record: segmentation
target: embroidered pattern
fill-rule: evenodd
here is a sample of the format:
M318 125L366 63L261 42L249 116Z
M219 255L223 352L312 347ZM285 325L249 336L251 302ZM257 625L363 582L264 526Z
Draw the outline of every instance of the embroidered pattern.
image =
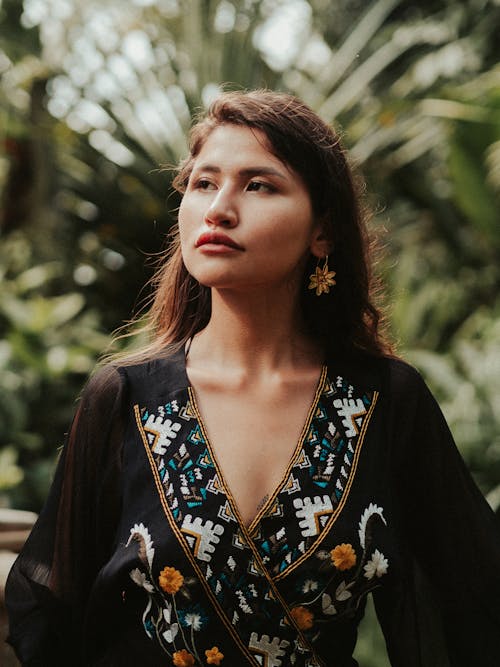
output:
M259 663L268 667L280 667L282 664L282 659L285 655L285 650L289 643L285 640L280 640L276 637L272 639L266 634L260 636L255 632L251 633L249 645L250 651L256 656Z
M333 511L332 501L326 495L322 497L316 496L312 498L295 498L293 504L296 509L295 513L299 521L299 525L301 529L301 533L303 537L312 537L318 535L326 524L328 517Z
M224 527L209 520L204 521L199 517L194 518L190 515L185 515L181 529L193 551L196 558L203 561L209 562L217 544L220 542L220 536L224 531Z
M255 536L263 557L277 579L286 576L308 556L312 553L317 538L328 530L335 520L345 503L356 468L365 432L376 401L376 394L368 392L357 393L354 387L338 375L335 382L326 382L308 431L289 478L276 498L274 505L270 505L262 518L260 536ZM304 478L316 493L304 493ZM287 520L291 513L297 517L296 525Z
M360 604L367 594L380 585L380 579L387 573L389 566L388 559L377 548L373 549L372 544L373 531L377 523L386 525L382 508L372 503L363 513L359 525L359 535L360 549L358 553L351 544L339 544L329 551L318 549L304 576L307 578L298 584L297 591L298 595L292 604L292 614L307 637L316 637L321 630L321 626L333 618L349 617L355 614Z
M370 530L374 521L385 522L381 508L371 503L359 521L360 553L350 544L339 544L329 552L319 548L346 502L367 427L377 399L376 392L358 392L340 376L333 382L326 380L318 394L301 440L280 484L250 528L251 536L239 523L233 500L226 488L190 392L154 409L136 407L139 429L168 511L186 553L190 553L213 596L214 602L259 665L321 665L301 637L301 631L313 644L323 622L357 608L362 597L377 584L388 569L388 561L379 550L370 551ZM150 596L143 620L148 637L155 637L176 664L199 664L200 658L194 634L203 627L206 610L178 606L177 599L189 590L190 580L177 577L171 566L164 567L157 582L152 580L151 565L154 549L148 532L141 523L130 538L138 541L141 560L145 568L134 570L130 577ZM297 599L285 604L272 581L278 582L299 567ZM204 648L207 664L220 664L219 648Z
M143 569L136 568L129 573L132 580L135 584L144 589L148 597L148 602L142 617L143 626L148 637L156 640L161 648L172 659L172 664L181 667L190 667L204 664L200 658L195 635L206 625L208 616L205 610L198 603L180 607L178 602L179 594L184 593L184 599L189 601L190 595L188 591L189 582L175 567L165 566L161 571L157 581L153 575L153 561L155 552L149 530L142 523L133 525L127 545L128 548L133 541L138 544L138 555ZM207 664L220 664L224 656L216 646L205 650Z

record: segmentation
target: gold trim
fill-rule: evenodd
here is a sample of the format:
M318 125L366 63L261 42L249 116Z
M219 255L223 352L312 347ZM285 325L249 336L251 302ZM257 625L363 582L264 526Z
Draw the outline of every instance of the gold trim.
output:
M162 483L147 440L140 416L140 411L137 403L134 407L134 411L136 422L150 465L153 475L156 488L165 514L171 529L198 577L216 612L219 616L237 645L251 664L257 667L258 663L253 658L237 633L216 599L206 579L204 574L197 564L195 559L173 517L166 501Z
M339 504L335 510L321 533L307 551L282 572L274 577L274 581L278 581L284 579L309 557L312 552L318 547L328 534L345 505L353 482L365 435L379 396L379 392L374 391L372 402L365 419L358 437L358 443L348 479Z
M309 409L308 414L303 427L295 448L288 465L284 472L280 481L275 488L275 490L268 498L249 525L247 529L249 534L254 537L257 527L266 511L267 511L281 491L284 485L287 481L303 447L304 440L308 432L320 398L324 390L325 381L327 376L327 367L323 364L322 369L313 400Z
M246 529L250 535L255 536L255 531L263 516L272 504L281 491L285 483L288 481L291 471L296 463L303 446L304 439L309 429L320 399L325 387L325 383L327 376L327 366L323 364L313 399L296 445L285 470L276 486L256 515ZM228 498L230 498L231 504L236 507L236 503L230 492L217 460L205 427L204 422L197 404L196 397L193 387L189 386L188 391L192 407L201 430L205 439L221 483Z
M298 635L320 667L324 664L316 654L312 647L303 634L291 614L287 604L282 597L275 583L271 574L267 569L251 536L240 515L238 507L225 480L214 453L200 413L198 408L192 387L187 388L196 414L197 420L210 452L218 476L241 532L245 540L269 585L275 598L279 601L290 625L295 628ZM323 389L324 380L326 376L326 366L323 366L322 371L314 399L309 412L306 424L308 428ZM298 443L293 456L287 468L288 474L284 479L286 480L297 454L301 450L302 438ZM272 494L274 498L283 483L283 478L276 492ZM302 433L307 430L305 424Z

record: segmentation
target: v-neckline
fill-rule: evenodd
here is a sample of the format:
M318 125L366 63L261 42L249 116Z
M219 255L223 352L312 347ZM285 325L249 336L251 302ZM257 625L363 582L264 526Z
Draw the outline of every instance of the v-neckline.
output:
M185 364L185 370L188 381L188 393L190 402L217 474L220 485L229 503L231 510L243 533L251 536L255 535L260 522L283 488L289 477L292 469L300 456L304 443L305 438L309 430L318 406L319 400L324 390L328 372L327 365L323 363L312 401L296 444L285 468L281 475L280 480L269 494L266 501L257 511L253 519L248 524L244 522L237 503L232 493L209 437L205 424L197 403L196 392L189 379Z

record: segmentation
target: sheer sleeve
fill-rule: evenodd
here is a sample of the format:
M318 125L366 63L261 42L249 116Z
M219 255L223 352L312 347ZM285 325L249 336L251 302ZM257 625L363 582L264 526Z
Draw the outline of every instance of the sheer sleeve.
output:
M23 549L10 572L6 587L6 601L10 625L9 640L23 665L78 665L85 605L96 574L109 555L121 505L120 488L122 426L122 409L124 389L122 376L114 368L104 368L90 380L84 391L64 446L47 501Z
M400 505L401 538L406 556L406 593L395 604L380 594L376 600L377 609L386 638L389 652L396 656L394 664L428 667L498 667L500 663L500 523L473 481L454 443L450 432L438 405L419 375L402 364L397 371L392 387L395 403L393 442L396 498Z

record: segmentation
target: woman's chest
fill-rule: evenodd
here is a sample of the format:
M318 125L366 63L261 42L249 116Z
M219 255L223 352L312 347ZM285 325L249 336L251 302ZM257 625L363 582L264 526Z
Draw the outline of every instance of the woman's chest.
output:
M290 462L296 458L297 451L302 448L321 394L327 370L323 369L318 380L317 376L303 388L298 382L281 384L267 390L257 387L234 393L230 391L207 392L199 388L189 391L192 407L219 475L230 492L244 524L249 526L259 510L277 489Z
M248 526L243 521L192 401L189 390L159 404L136 404L125 450L125 503L119 560L131 586L143 590L145 631L154 637L158 632L167 652L179 644L181 630L189 631L197 642L204 630L226 642L226 652L237 650L253 665L253 657L274 650L289 664L323 664L314 647L335 631L348 638L346 653L367 593L384 583L396 565L391 528L390 496L379 458L376 411L378 393L358 391L339 378L325 383L302 438L266 503ZM193 655L196 647L188 637L185 649Z

